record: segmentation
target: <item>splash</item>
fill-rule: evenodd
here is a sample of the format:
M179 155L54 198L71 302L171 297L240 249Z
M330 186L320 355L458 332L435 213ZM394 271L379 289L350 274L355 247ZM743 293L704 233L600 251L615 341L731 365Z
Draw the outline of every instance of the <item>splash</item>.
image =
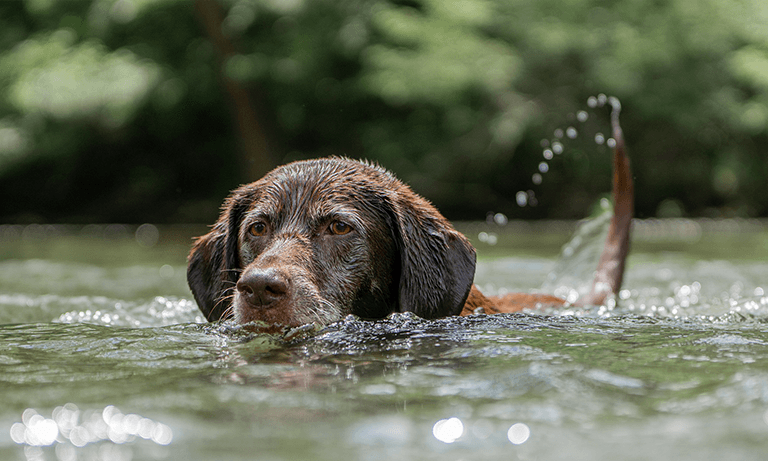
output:
M85 323L112 326L124 326L136 328L145 327L154 327L160 325L170 325L182 323L204 323L205 319L201 315L196 305L193 301L181 298L157 296L147 303L116 300L100 297L80 297L80 304L84 304L88 308L79 310L68 311L60 315L55 321L61 323ZM91 301L95 299L102 301L94 305Z
M593 218L580 222L572 237L563 247L555 265L540 288L542 292L551 293L572 303L590 291L593 273L600 257L613 214L610 203L607 199L601 199L600 204L600 213Z
M551 162L558 156L562 155L566 150L565 142L569 140L576 140L585 129L584 125L591 117L587 110L580 110L568 117L577 121L577 125L570 125L565 128L558 128L554 130L551 138L545 138L541 140L542 154L543 160L538 164L537 171L531 175L531 182L537 186L542 184L545 176L551 169ZM602 94L588 97L587 104L588 108L595 111L600 110L607 105L614 109L620 106L618 98ZM521 191L516 194L516 202L519 207L534 206L538 205L532 190ZM600 146L606 145L611 149L617 144L613 138L607 138L603 133L597 132L593 138L595 145Z

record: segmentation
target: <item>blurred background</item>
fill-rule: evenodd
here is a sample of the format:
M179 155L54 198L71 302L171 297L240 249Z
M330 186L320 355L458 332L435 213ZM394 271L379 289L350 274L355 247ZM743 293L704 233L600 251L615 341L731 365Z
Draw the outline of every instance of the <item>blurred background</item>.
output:
M485 220L487 213L503 213L511 219L580 218L589 213L597 199L610 191L609 115L600 95L613 95L623 102L622 120L635 172L638 217L768 217L768 3L763 0L411 0L395 1L373 0L28 0L0 2L0 223L212 223L222 200L233 187L256 179L276 165L298 159L334 155L371 159L390 169L454 220Z

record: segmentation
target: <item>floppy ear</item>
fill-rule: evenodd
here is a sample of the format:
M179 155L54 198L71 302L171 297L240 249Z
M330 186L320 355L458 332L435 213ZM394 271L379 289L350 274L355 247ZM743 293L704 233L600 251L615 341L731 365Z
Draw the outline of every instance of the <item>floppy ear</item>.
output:
M424 318L436 318L460 314L471 288L475 272L476 256L474 249L464 235L455 230L449 222L428 202L405 187L390 197L395 225L395 238L400 257L399 310L412 312Z
M243 189L238 189L226 200L220 218L209 233L197 239L188 257L187 280L198 306L208 321L215 321L231 316L228 297L232 293L238 278L241 267L239 255L239 228L242 217L247 210L250 202L244 195Z

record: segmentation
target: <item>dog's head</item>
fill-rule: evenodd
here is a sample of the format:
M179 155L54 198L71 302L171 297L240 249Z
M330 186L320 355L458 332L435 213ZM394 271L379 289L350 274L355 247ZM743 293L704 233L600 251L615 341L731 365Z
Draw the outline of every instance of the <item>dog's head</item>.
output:
M201 310L210 322L233 316L240 323L258 320L293 327L312 322L329 323L351 313L366 318L381 318L393 312L412 312L424 318L436 318L460 313L471 287L475 268L475 252L469 242L428 202L381 167L348 159L331 158L293 163L277 168L258 181L239 188L225 201L222 214L211 231L197 240L189 256L187 273L189 285Z

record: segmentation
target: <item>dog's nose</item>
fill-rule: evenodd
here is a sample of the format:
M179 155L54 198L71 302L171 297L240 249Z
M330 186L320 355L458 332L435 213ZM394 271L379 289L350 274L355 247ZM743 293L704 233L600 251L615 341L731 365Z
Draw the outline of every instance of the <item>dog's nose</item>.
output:
M270 306L274 303L287 295L288 291L288 281L281 273L273 269L266 269L262 270L250 270L243 274L235 286L242 297L252 306L265 308Z

